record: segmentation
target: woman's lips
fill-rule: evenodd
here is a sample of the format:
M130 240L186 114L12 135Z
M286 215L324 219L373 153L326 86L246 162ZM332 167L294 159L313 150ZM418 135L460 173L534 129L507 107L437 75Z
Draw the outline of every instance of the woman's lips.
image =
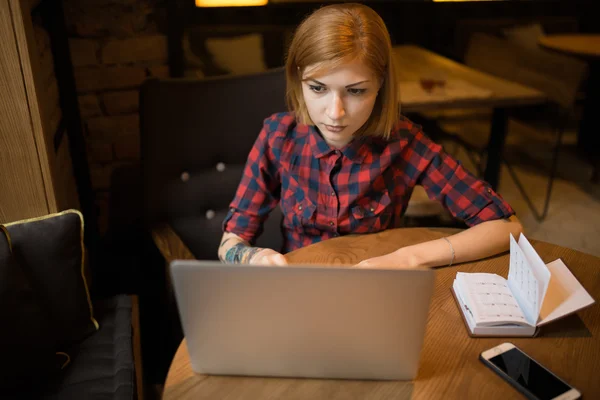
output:
M331 132L334 133L339 133L343 131L346 127L347 126L336 125L338 126L329 125L325 124L326 129Z

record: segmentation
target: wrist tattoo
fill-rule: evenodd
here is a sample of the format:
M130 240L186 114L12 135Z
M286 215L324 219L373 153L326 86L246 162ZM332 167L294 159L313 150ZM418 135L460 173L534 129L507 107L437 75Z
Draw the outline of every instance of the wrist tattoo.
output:
M250 260L255 254L264 249L257 247L251 247L246 245L242 243L237 243L227 250L224 261L229 263L242 264L249 264Z

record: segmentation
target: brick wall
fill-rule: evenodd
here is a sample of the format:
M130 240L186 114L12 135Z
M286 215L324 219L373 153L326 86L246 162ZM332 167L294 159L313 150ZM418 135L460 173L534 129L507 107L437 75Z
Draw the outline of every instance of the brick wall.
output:
M65 16L81 115L83 123L91 178L98 212L98 221L101 232L105 232L107 227L110 177L113 170L120 165L139 163L139 150L138 93L140 84L149 76L168 77L167 54L167 40L164 25L166 0L64 0Z

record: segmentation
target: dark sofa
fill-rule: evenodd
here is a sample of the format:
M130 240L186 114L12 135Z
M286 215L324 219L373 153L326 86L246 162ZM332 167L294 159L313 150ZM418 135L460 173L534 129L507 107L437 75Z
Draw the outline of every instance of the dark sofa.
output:
M51 400L67 399L107 399L122 400L139 398L136 383L136 370L134 359L132 325L132 298L127 295L120 295L98 301L94 303L95 314L100 326L99 330L80 343L70 364L62 376L52 384L42 398Z
M118 295L92 301L83 245L83 218L79 212L71 210L39 218L0 225L0 316L3 326L0 332L0 351L5 361L0 369L0 399L127 399L142 398L143 390L139 360L137 306L137 298L126 295Z

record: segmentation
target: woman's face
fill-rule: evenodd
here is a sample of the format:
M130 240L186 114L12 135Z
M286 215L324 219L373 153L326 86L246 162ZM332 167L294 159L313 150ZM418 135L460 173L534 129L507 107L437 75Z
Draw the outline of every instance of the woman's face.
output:
M303 95L309 116L321 133L326 142L332 147L341 148L351 141L355 132L362 127L371 115L377 96L380 85L378 79L367 66L359 62L351 62L334 69L326 70L314 76L310 73L315 70L318 65L311 65L305 68L302 79L302 85Z

